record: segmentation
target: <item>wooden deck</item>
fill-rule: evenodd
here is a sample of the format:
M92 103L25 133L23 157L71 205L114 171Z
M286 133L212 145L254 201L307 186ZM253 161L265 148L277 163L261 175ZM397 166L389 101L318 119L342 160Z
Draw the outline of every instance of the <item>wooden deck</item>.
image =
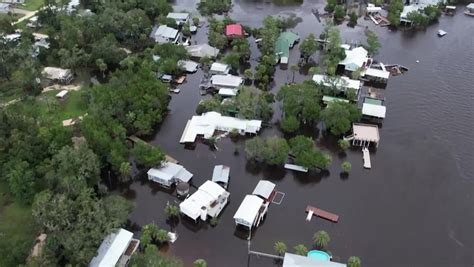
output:
M337 215L321 209L308 205L306 209L306 212L311 213L319 217L333 222L336 223L338 222L339 216ZM308 221L308 218L307 219Z

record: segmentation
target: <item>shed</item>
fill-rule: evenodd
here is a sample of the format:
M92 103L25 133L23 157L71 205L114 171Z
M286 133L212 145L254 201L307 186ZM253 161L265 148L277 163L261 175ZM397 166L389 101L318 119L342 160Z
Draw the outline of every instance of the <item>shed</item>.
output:
M193 73L197 71L199 64L193 61L189 60L179 60L178 62L178 66L182 69L189 73Z
M228 74L230 70L230 66L226 64L215 62L211 65L210 72L211 74L215 74L226 75Z
M177 24L177 25L181 25L187 22L188 22L189 18L190 18L190 14L188 13L168 13L167 18L170 18L175 20Z
M230 97L237 96L239 90L237 89L221 88L220 90L219 88L218 94L223 97Z
M384 119L386 114L386 107L382 105L373 104L367 103L363 103L362 114L365 116L373 117L377 118Z
M179 33L176 29L169 27L165 25L161 25L157 28L155 27L152 32L151 37L158 43L175 43L178 41L179 37Z
M121 228L116 232L109 235L105 238L98 249L97 254L90 262L89 267L109 267L118 265L120 261L120 263L125 263L123 267L133 253L137 249L139 244L139 240L133 239L133 233Z
M210 80L212 85L220 88L224 87L225 88L236 88L240 86L243 82L243 78L236 76L228 74L226 75L213 75Z
M293 48L294 45L299 42L300 38L297 34L292 32L286 31L287 32L283 32L280 34L280 38L286 39L290 48Z
M64 99L69 92L70 91L64 90L60 91L57 95L56 93L56 98L63 99Z
M238 24L230 24L226 26L226 28L225 33L228 38L241 37L245 36L244 35L244 31L242 25Z
M253 226L258 224L258 221L260 210L264 202L262 199L257 196L253 195L246 195L233 217L237 225L242 225L248 227L250 230Z
M216 183L221 185L223 188L227 189L229 181L230 169L230 167L223 165L216 165L214 168L212 177L212 181Z
M262 197L265 201L269 201L271 197L275 187L275 184L269 181L265 180L261 180L257 185L252 194L255 195Z
M193 45L185 47L187 51L191 56L192 57L200 58L204 57L208 57L215 58L219 53L219 49L213 47L207 44L202 44L198 45Z
M55 82L58 82L66 84L70 83L72 81L73 77L72 73L70 69L64 69L53 67L45 67L42 72L42 74L45 78Z
M177 182L183 182L188 183L191 178L192 178L193 174L188 171L181 165L169 162L165 162L160 168L152 168L147 171L148 179L158 183L164 186L169 187L173 184Z

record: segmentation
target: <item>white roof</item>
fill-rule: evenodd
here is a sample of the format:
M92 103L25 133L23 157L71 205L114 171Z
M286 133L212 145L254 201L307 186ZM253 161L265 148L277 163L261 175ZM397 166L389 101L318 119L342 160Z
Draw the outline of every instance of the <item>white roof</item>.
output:
M205 57L216 57L219 53L219 49L213 47L207 44L201 44L199 45L193 45L185 47L189 54L193 57L200 57L198 58Z
M230 167L223 165L216 165L213 170L212 181L215 182L222 182L227 184L229 180L230 168Z
M311 258L290 253L285 253L283 263L283 267L346 267L346 264L334 262L332 261L325 261Z
M4 35L3 38L4 39L7 41L14 41L19 39L20 37L21 39L21 34L19 33L16 33L12 34Z
M368 116L380 118L385 118L386 112L386 107L381 105L377 105L368 103L364 103L363 106L362 110L362 114Z
M216 86L230 87L235 88L239 86L243 83L243 78L236 76L228 74L229 75L213 75L211 78L211 83Z
M168 13L167 18L171 18L177 20L185 20L189 19L189 13Z
M166 162L159 168L151 168L147 173L148 175L164 180L171 180L174 178L181 180L183 182L189 182L193 175L182 166L181 165L170 162Z
M185 199L180 205L179 204L181 212L185 214L194 220L200 216L202 207L207 207L213 202L218 199L219 196L226 192L223 188L214 182L208 180L204 184L200 186L196 192L192 194L189 198Z
M368 52L362 47L358 47L351 50L345 50L346 57L338 64L345 65L347 70L355 71L358 68L362 67L367 60Z
M378 127L375 125L354 123L353 126L353 130L354 138L357 140L363 140L373 142L379 142L380 139Z
M248 225L252 225L255 220L256 217L258 216L259 210L263 203L262 199L254 195L246 195L235 214L234 214L233 218L240 221L245 221Z
M466 8L470 9L474 9L474 3L471 3L467 5Z
M368 68L364 71L364 75L366 75L374 77L378 77L382 78L387 79L389 78L390 72L378 69L372 68Z
M111 267L116 265L122 255L126 250L134 234L124 229L120 229L118 232L108 235L103 241L98 250L97 256L92 259L89 265L91 267Z
M66 78L71 75L71 70L69 69L65 69L54 67L45 67L42 72L42 73L45 77L53 80L57 80L61 79Z
M178 66L179 66L183 69L188 72L195 72L198 68L199 64L193 61L189 60L179 60L178 62Z
M160 25L156 30L153 37L154 37L155 41L159 41L162 39L176 39L176 38L178 34L178 30L175 29L167 26L165 25Z
M317 83L323 83L323 85L328 86L332 86L333 84L330 79L340 79L334 84L339 88L337 89L342 90L346 88L357 90L359 90L361 86L361 82L358 80L353 80L347 77L343 76L341 76L329 77L325 75L315 74L312 79Z
M193 116L191 120L188 121L184 130L181 138L180 143L194 142L197 135L202 135L206 138L211 138L215 130L230 131L234 129L248 133L256 133L260 130L261 126L261 120L250 120L240 119L232 117L223 116L219 113L215 112L208 112L198 116Z
M368 13L372 13L381 11L383 9L380 7L376 7L374 6L370 7L372 6L368 6L366 9Z
M61 91L57 94L56 93L56 97L61 98L62 98L69 93L68 92L67 90L63 90Z
M0 9L5 10L9 10L10 6L8 3L0 3Z
M252 194L255 195L257 195L263 197L264 199L268 199L272 193L275 187L275 184L266 180L261 180L257 185Z
M215 62L211 65L210 71L213 72L227 73L230 69L229 65L221 63Z
M231 89L225 88L221 88L220 90L219 88L218 94L222 96L236 96L239 90L237 89Z

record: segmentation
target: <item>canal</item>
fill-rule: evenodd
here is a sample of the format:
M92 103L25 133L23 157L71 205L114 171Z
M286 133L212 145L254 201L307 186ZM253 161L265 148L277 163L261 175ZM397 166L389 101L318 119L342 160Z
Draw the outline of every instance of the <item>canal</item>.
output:
M235 141L225 138L218 141L218 150L214 151L199 143L194 150L186 149L178 142L186 123L195 113L195 108L203 97L199 93L198 86L203 74L199 71L188 77L179 94L173 96L169 106L170 112L150 142L160 146L194 174L193 183L198 186L211 177L214 165L223 164L231 166L230 202L224 210L216 227L201 223L197 225L181 220L175 228L179 236L177 241L163 250L168 254L181 258L188 267L196 258L205 258L210 266L248 266L246 233L235 230L233 216L245 195L250 193L261 178L276 182L277 190L286 193L281 205L272 204L264 222L252 235L251 250L272 253L275 241L284 241L291 251L294 246L301 243L311 248L313 234L319 230L326 230L331 237L329 249L336 261L345 262L350 255L360 256L363 266L472 266L474 262L474 155L474 19L459 13L453 17L442 17L439 23L417 33L387 30L360 19L361 26L350 28L340 25L343 42L363 41L365 25L378 34L382 47L376 58L387 64L401 64L411 69L406 74L390 78L386 91L387 116L381 130L381 142L379 148L372 152L372 170L362 168L362 152L353 150L342 156L338 151L336 141L315 130L312 134L317 140L318 147L331 153L334 162L327 173L299 174L276 167L253 166L245 161L244 140ZM322 10L324 3L307 0L299 4L287 4L284 0L274 4L261 1L236 0L231 15L234 20L253 27L259 26L265 15L295 15L303 19L294 29L303 38L310 33L320 34L324 26L311 14L311 8L316 7ZM119 190L136 204L129 220L136 228L153 222L164 228L170 229L163 212L167 201L173 202L177 199L145 179L140 179ZM339 223L335 224L316 218L309 222L305 221L305 208L309 203L340 215ZM272 91L276 93L281 85L291 79L291 72L282 70L278 66ZM251 256L249 266L275 266L272 260ZM340 163L345 160L351 161L353 167L349 177L340 176ZM177 0L175 10L190 10L196 1ZM282 135L275 125L260 132L262 136ZM207 28L202 27L195 39L199 44L205 41ZM290 64L294 64L299 56L297 46L291 51ZM439 28L449 33L443 39L435 36ZM279 106L275 103L274 123L280 118ZM258 57L257 48L252 43L252 60ZM311 77L297 74L296 81L300 82Z

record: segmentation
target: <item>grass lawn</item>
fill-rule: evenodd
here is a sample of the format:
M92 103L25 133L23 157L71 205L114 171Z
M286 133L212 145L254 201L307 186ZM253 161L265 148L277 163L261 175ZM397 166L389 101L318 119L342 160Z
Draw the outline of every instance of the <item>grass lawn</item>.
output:
M44 4L44 0L26 0L25 3L25 5L19 7L26 10L33 11L37 10L43 6Z
M4 252L0 258L0 266L18 266L18 264L23 263L33 245L38 229L33 220L30 206L24 206L14 202L9 195L5 184L0 181L0 251Z

